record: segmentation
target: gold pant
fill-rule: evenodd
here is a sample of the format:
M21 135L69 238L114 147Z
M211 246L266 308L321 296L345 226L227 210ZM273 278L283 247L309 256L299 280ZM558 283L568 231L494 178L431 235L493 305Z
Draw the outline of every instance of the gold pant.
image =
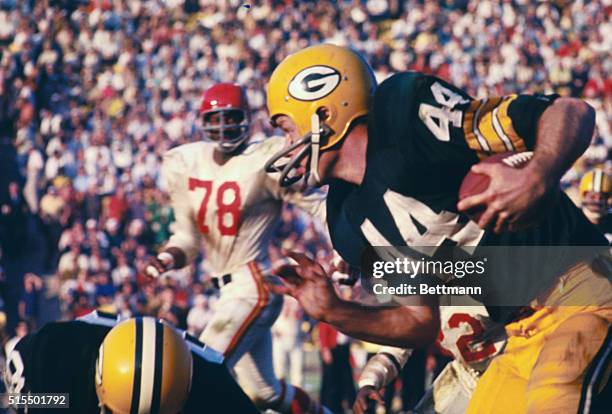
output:
M590 265L581 264L574 267L561 276L553 288L532 303L536 311L530 316L507 325L508 342L504 352L493 360L479 382L467 410L469 414L502 413L527 413L531 414L560 413L576 413L580 402L582 384L588 367L605 340L612 318L612 288L609 280L598 273Z

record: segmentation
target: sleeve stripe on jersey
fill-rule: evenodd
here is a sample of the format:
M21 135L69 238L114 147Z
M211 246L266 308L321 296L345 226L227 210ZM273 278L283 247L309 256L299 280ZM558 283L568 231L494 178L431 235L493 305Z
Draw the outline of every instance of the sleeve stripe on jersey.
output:
M492 152L488 141L485 137L480 130L479 125L481 123L480 119L482 112L486 113L487 107L487 102L483 102L477 110L475 115L472 127L473 132L476 136L479 144L482 149L487 152Z
M464 119L464 134L469 148L477 152L480 158L492 153L499 153L507 151L525 151L526 147L523 141L513 128L511 120L507 113L508 107L513 100L516 99L516 95L504 98L496 97L472 102L465 113Z
M469 148L477 152L480 158L482 149L477 140L472 128L474 116L476 111L480 106L481 102L478 100L471 102L464 114L463 123L464 135L466 142Z
M508 109L510 105L518 96L516 95L511 95L499 106L498 117L497 117L503 131L510 139L515 150L519 152L526 151L527 149L524 141L514 129L512 125L512 120L508 114Z
M498 153L508 151L508 146L507 146L503 136L498 133L495 127L495 120L494 113L502 99L500 98L490 98L482 107L482 116L478 117L475 126L481 133L486 140L489 148L490 148L489 152Z
M464 115L464 133L469 148L479 153L481 157L492 151L489 142L479 127L479 123L481 123L481 114L489 112L498 103L492 99L487 100L478 100L471 103Z
M494 109L492 116L493 127L498 136L500 137L507 151L514 151L514 146L510 138L506 134L503 129L499 121L498 112L499 114L499 107Z

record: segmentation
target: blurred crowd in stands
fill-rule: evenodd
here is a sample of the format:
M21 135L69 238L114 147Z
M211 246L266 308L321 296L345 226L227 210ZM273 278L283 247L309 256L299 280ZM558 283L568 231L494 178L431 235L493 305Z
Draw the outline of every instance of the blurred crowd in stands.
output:
M590 149L563 180L571 192L587 167L600 164L610 172L612 93L612 29L610 1L447 0L443 1L279 1L265 0L250 2L231 0L0 0L0 242L5 270L1 279L4 302L11 302L16 292L20 300L13 304L22 323L10 323L10 332L35 329L44 317L41 304L58 297L62 318L73 318L99 306L128 315L152 314L165 318L198 335L210 316L215 300L203 262L171 274L164 283L152 285L142 274L146 258L170 236L173 214L157 179L162 153L175 145L202 139L197 111L202 91L218 81L234 81L246 86L253 113L252 134L256 140L273 134L265 109L265 87L272 70L286 55L314 43L329 42L352 47L362 52L373 66L379 82L397 71L416 70L434 74L464 88L475 97L523 92L556 93L584 98L597 110L597 128ZM301 213L286 207L271 252L273 260L281 247L306 249L323 261L330 259L325 236ZM11 290L10 261L20 259L33 265L23 267L18 288Z

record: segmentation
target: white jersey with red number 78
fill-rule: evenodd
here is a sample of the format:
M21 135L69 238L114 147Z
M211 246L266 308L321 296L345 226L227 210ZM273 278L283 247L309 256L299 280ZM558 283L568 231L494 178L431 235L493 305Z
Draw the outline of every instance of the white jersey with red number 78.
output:
M244 151L229 158L220 165L213 157L215 144L206 142L196 142L177 147L164 154L161 173L163 186L169 194L176 219L167 247L173 246L181 248L187 255L188 262L194 259L201 250L205 253L208 267L214 276L227 274L252 261L265 262L267 258L268 241L278 221L283 201L292 204L325 221L325 208L324 195L320 192L301 193L280 187L276 178L264 172L264 163L285 144L281 137L273 137L261 141L248 143Z

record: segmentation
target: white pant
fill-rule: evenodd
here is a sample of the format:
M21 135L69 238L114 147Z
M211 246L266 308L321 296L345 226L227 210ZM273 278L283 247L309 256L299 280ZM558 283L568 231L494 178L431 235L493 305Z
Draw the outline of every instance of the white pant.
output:
M259 408L267 408L285 394L284 399L292 396L287 392L283 392L283 387L275 375L272 357L272 342L270 329L282 309L283 298L268 291L263 279L263 275L256 263L252 262L232 273L232 282L221 287L219 300L216 305L216 312L200 336L201 341L212 348L224 354L227 366L235 369L240 384Z

